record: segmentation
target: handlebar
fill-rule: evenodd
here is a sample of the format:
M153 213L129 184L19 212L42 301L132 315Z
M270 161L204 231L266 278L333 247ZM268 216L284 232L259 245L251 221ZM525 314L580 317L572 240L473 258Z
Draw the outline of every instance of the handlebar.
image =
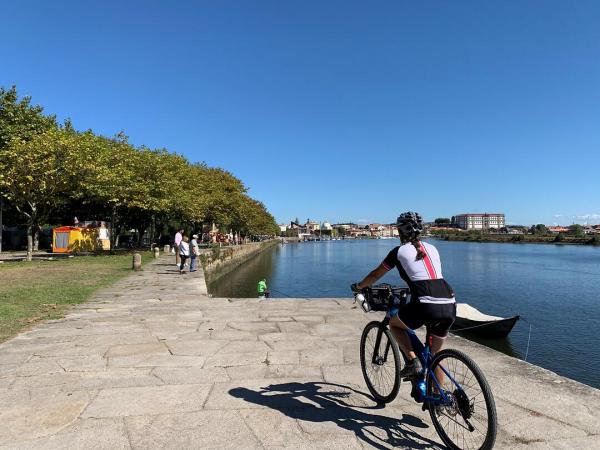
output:
M379 284L356 291L354 295L356 301L360 302L362 308L365 312L374 311L387 311L394 307L398 307L405 303L410 292L408 288L397 286L392 286L388 284Z

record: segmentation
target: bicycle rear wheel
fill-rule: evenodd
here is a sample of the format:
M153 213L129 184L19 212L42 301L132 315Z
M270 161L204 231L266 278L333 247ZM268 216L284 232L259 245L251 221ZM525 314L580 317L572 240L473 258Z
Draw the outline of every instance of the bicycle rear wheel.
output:
M401 367L400 354L396 343L389 329L376 320L368 324L363 331L361 338L360 355L361 364L363 375L369 390L377 402L382 403L387 403L392 401L397 396L401 381L399 375Z
M491 390L481 370L471 358L462 352L452 349L447 349L439 352L432 361L427 379L427 395L434 395L439 392L433 378L434 373L439 384L450 400L449 404L437 406L430 405L429 411L435 428L444 443L450 448L463 450L470 449L484 450L493 448L497 431L497 420L495 404Z

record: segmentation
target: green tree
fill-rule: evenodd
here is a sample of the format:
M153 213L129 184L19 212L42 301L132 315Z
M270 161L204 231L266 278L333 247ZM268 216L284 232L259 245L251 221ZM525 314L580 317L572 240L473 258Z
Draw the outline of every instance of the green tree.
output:
M0 183L5 173L5 165L9 162L4 160L6 156L3 152L12 140L28 141L34 136L56 127L57 125L55 116L47 116L43 114L43 108L38 105L31 105L31 97L24 97L19 101L16 87L12 86L9 90L0 87ZM8 197L0 186L0 230L2 229L3 223L3 217L11 217L13 211L16 211L15 206L10 201L4 202ZM0 252L2 247L2 238L0 232ZM8 214L3 214L6 209ZM36 236L38 232L33 232Z
M451 224L451 219L449 218L436 218L434 222L437 225L446 225Z
M547 227L543 224L538 224L536 225L535 225L530 228L530 232L531 234L540 235L544 235L548 233L548 231Z
M120 230L124 227L137 229L138 244L147 230L163 229L170 225L196 227L205 223L215 223L224 231L232 230L247 234L278 234L278 229L274 219L263 204L249 197L246 186L232 174L220 168L210 168L202 163L191 164L185 157L166 151L132 146L123 132L110 139L91 132L77 132L69 120L60 128L53 116L44 116L41 106L32 106L29 97L18 100L16 88L8 90L0 89L0 196L8 200L11 212L18 212L28 226L28 255L31 259L31 235L38 225L52 216L67 216L77 210L95 218L109 217L112 225L111 238L113 246Z
M0 149L5 148L13 140L27 141L35 136L57 127L56 117L52 115L43 115L43 107L31 104L31 97L26 96L19 100L16 87L12 86L9 90L0 87Z
M568 230L569 228L568 234L574 236L580 237L584 236L584 229L582 225L578 224L574 224L568 227Z
M138 245L142 244L142 239L147 229L158 221L164 223L174 218L182 222L191 222L198 218L196 214L198 208L194 206L192 191L193 186L192 173L193 168L184 156L168 153L165 149L155 150L143 148L134 152L134 156L130 162L134 164L132 182L134 189L130 189L128 202L126 206L127 214L125 222L138 232Z
M346 234L346 229L343 227L339 226L338 228L337 226L337 231L339 235L339 236L344 237Z
M34 229L41 223L45 222L51 212L66 201L73 189L73 160L77 153L77 135L57 129L53 129L44 133L33 136L28 140L13 139L1 150L2 170L3 176L0 180L0 188L5 196L24 217L27 225L27 261L32 259Z
M217 168L206 168L202 177L198 180L201 197L197 200L197 205L202 213L204 223L214 223L222 227L225 232L239 221L236 217L236 213L242 205L244 195L247 189L240 180L233 176L230 172Z
M127 138L122 133L111 139L95 135L90 132L78 134L79 140L78 157L76 163L78 171L77 188L74 194L79 201L89 205L98 211L105 211L110 220L111 226L111 245L115 245L117 236L123 222L122 218L127 218L130 210L138 206L136 200L144 194L139 192L143 187L136 184L139 159L136 150L127 142Z

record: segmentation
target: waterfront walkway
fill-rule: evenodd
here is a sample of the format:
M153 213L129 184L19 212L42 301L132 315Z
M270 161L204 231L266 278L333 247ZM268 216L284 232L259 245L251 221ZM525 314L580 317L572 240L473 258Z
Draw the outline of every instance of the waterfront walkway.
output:
M441 448L428 414L410 399L407 384L403 382L398 399L384 408L377 408L367 394L359 363L359 338L365 322L374 319L344 299L294 300L233 300L208 298L202 272L178 276L172 258L164 258L95 295L88 303L75 307L65 319L46 322L0 346L0 448L136 448L271 449L284 448L345 449L376 448ZM466 351L480 364L492 386L497 405L500 428L496 448L600 448L600 391L453 336L447 344Z

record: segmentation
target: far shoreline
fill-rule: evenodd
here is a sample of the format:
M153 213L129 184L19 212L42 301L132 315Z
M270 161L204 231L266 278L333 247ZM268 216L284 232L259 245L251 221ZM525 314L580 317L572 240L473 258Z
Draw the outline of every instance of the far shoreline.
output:
M558 239L558 235L544 235L540 236L520 234L519 235L499 234L467 233L448 233L436 232L426 237L447 241L485 243L499 243L522 244L544 244L567 245L574 245L600 247L600 234L593 237L563 236Z

